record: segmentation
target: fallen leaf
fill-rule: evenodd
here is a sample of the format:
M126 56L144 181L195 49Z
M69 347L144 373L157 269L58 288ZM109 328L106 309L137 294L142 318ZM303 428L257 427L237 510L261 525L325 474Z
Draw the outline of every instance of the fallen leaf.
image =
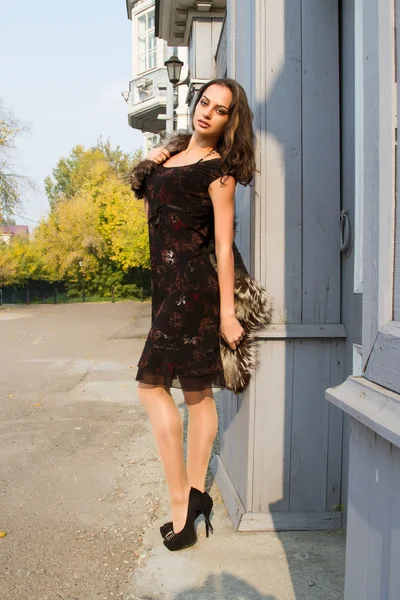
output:
M8 534L4 531L0 531L0 538L2 538L6 536Z
M39 403L35 403L35 405L33 406L39 407L42 405Z

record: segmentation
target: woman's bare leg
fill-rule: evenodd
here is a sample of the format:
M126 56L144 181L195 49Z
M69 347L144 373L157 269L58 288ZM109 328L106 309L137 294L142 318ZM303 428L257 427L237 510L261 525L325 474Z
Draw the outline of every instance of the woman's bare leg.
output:
M190 488L186 471L183 452L183 426L181 416L173 398L163 387L139 383L138 390L139 399L148 414L159 455L163 464L169 492L174 530L176 534L185 526Z
M211 389L208 389L203 392L183 392L188 409L187 459L186 466L189 485L203 491L205 490L205 481L213 444L215 438L218 430L218 418L215 403Z

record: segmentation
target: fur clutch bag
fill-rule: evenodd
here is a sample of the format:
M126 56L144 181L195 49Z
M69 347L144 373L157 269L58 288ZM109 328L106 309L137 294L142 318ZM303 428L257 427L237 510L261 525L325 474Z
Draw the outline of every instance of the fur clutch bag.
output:
M243 392L250 380L251 374L258 366L257 340L255 333L271 322L272 310L272 302L270 296L259 282L248 273L236 244L233 242L234 266L235 276L234 293L235 315L246 333L236 350L232 350L220 335L220 350L226 384L227 388L237 393ZM217 262L213 243L209 246L211 262L217 272Z
M270 296L259 282L248 273L236 244L233 243L235 270L234 301L236 317L245 331L245 335L236 350L232 350L220 335L220 348L226 387L236 393L242 393L250 381L251 374L258 366L258 358L256 333L271 322L272 310L272 302ZM145 180L157 165L154 161L142 160L133 170L130 175L130 184L137 197L142 199L145 194ZM179 133L170 138L165 146L171 154L186 150L191 134ZM217 264L214 241L209 244L210 261L217 272Z

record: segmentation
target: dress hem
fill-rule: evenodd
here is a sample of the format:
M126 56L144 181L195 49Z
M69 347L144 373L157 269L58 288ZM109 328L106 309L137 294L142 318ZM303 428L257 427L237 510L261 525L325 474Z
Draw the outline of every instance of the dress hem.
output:
M183 391L203 391L208 388L225 389L226 385L223 372L218 372L203 374L199 376L188 376L176 374L172 375L166 375L161 373L157 373L139 367L135 379L136 381L147 384L167 388L181 389Z

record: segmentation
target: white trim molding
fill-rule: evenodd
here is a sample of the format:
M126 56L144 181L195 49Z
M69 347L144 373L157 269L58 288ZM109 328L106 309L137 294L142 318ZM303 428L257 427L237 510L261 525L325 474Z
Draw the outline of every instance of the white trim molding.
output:
M347 338L347 333L344 324L312 324L291 323L287 324L270 324L254 335L260 339L274 339L279 338L283 339L298 338Z
M389 321L379 332L377 338L374 344L369 358L367 362L364 375L369 380L397 393L400 393L400 322L396 321Z
M326 398L332 403L341 409L355 419L394 445L400 448L400 395L394 392L387 390L379 385L369 381L364 377L349 377L342 385L326 389Z
M393 291L395 164L395 101L393 90L395 79L395 57L393 0L364 0L363 9L364 131L364 233L363 256L363 360L366 364L379 331L392 317Z

